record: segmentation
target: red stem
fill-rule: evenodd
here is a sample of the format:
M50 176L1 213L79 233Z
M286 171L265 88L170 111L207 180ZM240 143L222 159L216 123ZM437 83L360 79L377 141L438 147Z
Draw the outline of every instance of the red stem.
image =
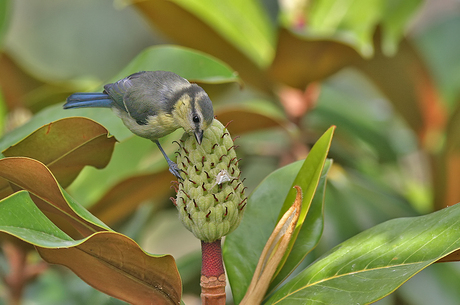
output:
M226 299L225 288L226 280L222 257L221 241L220 239L213 242L207 243L201 240L202 252L201 286L202 290L201 297L203 305L225 305Z

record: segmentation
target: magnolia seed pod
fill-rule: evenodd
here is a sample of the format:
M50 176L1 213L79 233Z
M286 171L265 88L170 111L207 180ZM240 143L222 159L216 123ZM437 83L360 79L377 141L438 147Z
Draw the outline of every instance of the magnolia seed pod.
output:
M236 229L242 218L247 200L243 183L240 179L240 171L233 141L227 129L215 118L212 125L204 131L203 139L201 145L197 143L194 136L186 133L181 138L177 155L177 164L182 173L183 181L178 182L175 204L179 212L180 219L186 228L192 232L196 237L205 242L212 242L221 238Z

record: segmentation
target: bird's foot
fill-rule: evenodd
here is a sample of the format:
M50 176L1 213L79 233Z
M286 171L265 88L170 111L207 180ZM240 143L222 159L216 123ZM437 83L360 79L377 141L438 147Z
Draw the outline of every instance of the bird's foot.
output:
M181 170L177 165L177 164L171 161L169 164L169 171L180 180L184 180L181 176Z
M158 140L153 140L153 141L158 147L160 151L163 155L169 166L169 171L180 180L184 180L181 176L181 171L176 163L171 160L164 151L160 144Z

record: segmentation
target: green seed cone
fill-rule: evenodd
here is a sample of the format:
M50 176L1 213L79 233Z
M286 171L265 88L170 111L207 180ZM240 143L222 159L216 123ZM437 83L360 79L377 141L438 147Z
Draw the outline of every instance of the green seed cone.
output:
M185 179L179 182L175 204L179 212L180 219L186 228L192 232L196 237L205 242L212 242L221 238L236 229L242 218L247 199L244 193L245 188L240 178L240 171L237 165L238 161L234 147L233 141L228 131L218 120L214 119L212 124L205 132L200 146L193 135L185 133L181 140L177 161L179 168L184 171L181 176Z

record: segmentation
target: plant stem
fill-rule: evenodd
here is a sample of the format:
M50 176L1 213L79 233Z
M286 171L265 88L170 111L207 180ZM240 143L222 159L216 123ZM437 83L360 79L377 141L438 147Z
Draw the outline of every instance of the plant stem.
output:
M226 279L222 258L221 239L208 243L201 241L202 251L202 264L200 284L201 286L201 297L203 305L225 305L226 301L226 295L225 291Z
M45 271L48 265L42 261L36 264L31 264L27 262L27 255L28 251L25 247L21 246L20 242L16 242L4 241L2 247L5 256L10 266L8 274L1 276L8 290L8 304L12 305L21 304L23 291L28 282L34 279L44 271Z

